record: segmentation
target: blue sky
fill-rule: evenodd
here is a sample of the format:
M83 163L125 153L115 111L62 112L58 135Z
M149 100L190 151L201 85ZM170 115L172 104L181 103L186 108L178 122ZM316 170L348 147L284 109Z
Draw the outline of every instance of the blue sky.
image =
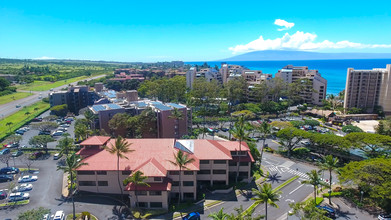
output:
M241 1L115 1L66 1L62 3L55 1L32 1L0 0L0 58L39 58L43 57L100 60L127 61L169 61L173 60L196 61L206 61L219 59L254 50L273 49L293 49L330 52L391 52L391 16L389 9L391 5L390 1L305 1Z

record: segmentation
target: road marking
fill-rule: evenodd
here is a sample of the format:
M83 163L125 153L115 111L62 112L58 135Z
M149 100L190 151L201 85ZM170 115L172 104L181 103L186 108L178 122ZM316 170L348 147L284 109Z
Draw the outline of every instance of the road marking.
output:
M295 163L292 161L287 161L285 162L281 165L281 166L289 168L290 167Z
M287 199L284 201L293 203L296 202L292 199Z
M289 193L289 195L293 193L303 186L305 186L303 184L299 186L295 189Z

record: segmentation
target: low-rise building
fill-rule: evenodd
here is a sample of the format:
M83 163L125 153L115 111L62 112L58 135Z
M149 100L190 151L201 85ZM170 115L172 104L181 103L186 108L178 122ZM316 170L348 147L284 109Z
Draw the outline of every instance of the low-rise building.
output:
M112 119L115 114L120 113L125 113L126 110L122 107L116 104L110 103L108 104L95 105L89 106L90 111L92 111L94 115L96 115L95 119L94 128L99 130L103 129L106 133L110 134L112 133L109 127L108 122Z
M199 189L207 186L228 185L231 180L235 181L236 173L239 167L239 175L241 179L249 179L251 174L251 166L254 161L249 148L244 141L239 148L239 143L234 141L198 140L152 139L126 139L133 151L125 154L126 158L119 159L120 182L138 170L148 177L145 181L149 186L136 186L131 183L122 188L123 192L129 194L130 203L133 208L136 201L135 196L137 192L138 206L144 208L159 208L168 209L170 200L179 198L179 187L182 186L182 199L187 200L195 200ZM79 190L88 192L101 193L120 194L117 177L117 157L105 150L105 146L111 147L116 140L105 137L96 137L91 137L80 144L83 148L77 153L84 157L83 162L87 164L78 168L76 176ZM180 150L195 160L186 166L186 170L181 170L169 161L176 161L174 156ZM240 159L240 167L238 162Z

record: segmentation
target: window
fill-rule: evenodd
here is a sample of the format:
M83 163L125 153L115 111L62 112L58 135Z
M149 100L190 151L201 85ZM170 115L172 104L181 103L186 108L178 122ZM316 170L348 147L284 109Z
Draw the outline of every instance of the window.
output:
M183 186L194 186L194 182L192 181L183 181Z
M160 191L149 191L149 195L152 196L158 196L162 195L162 192Z
M138 195L147 195L147 191L136 191L135 194Z
M201 170L196 173L198 174L211 174L211 171L209 170Z
M148 208L148 203L146 202L138 202L138 207L143 208Z
M94 181L79 181L79 186L96 186L96 182Z
M248 166L248 162L240 162L240 166Z
M184 198L187 199L193 199L194 197L194 193L184 193Z
M150 208L162 208L162 202L150 202Z
M226 170L213 170L213 174L226 174Z
M200 164L209 164L209 160L200 160Z
M172 186L179 186L179 181L173 181L172 184Z
M80 175L95 175L95 172L93 171L77 171L77 174Z
M237 162L231 161L229 161L229 166L237 166Z
M130 175L131 173L131 171L129 170L124 170L126 171L122 171L122 175Z
M105 171L96 171L96 174L99 175L107 175L107 172Z
M160 177L154 177L154 181L162 181L162 178Z
M226 160L214 160L214 164L226 164Z
M237 155L237 152L235 151L231 151L231 155L233 156Z
M98 186L108 186L108 181L98 181Z
M247 155L247 152L245 151L240 151L239 150L238 155Z
M193 171L184 171L184 175L193 175Z
M179 175L179 171L169 171L169 175Z

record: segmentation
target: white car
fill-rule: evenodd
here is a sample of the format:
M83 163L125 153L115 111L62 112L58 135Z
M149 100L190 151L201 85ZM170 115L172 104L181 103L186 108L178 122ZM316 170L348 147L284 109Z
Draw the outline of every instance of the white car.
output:
M30 182L37 181L38 177L37 176L27 175L25 176L19 177L18 182L19 183Z
M57 153L53 155L53 160L58 160L60 157L60 153Z
M379 216L378 214L378 219L381 220L391 220L391 214L380 214Z
M56 130L59 131L66 132L67 130L67 128L63 127L61 127Z
M12 188L12 192L20 192L29 191L33 189L33 185L31 184L24 183L24 184L19 185L21 186L16 186L13 190Z
M61 124L60 127L66 128L71 127L67 124Z
M62 131L54 131L52 134L52 136L62 136L64 132Z
M53 220L64 220L65 219L65 215L63 211L56 211L55 216L54 214Z
M29 199L29 193L18 192L16 193L12 193L9 195L9 199L7 199L11 202L25 200Z

